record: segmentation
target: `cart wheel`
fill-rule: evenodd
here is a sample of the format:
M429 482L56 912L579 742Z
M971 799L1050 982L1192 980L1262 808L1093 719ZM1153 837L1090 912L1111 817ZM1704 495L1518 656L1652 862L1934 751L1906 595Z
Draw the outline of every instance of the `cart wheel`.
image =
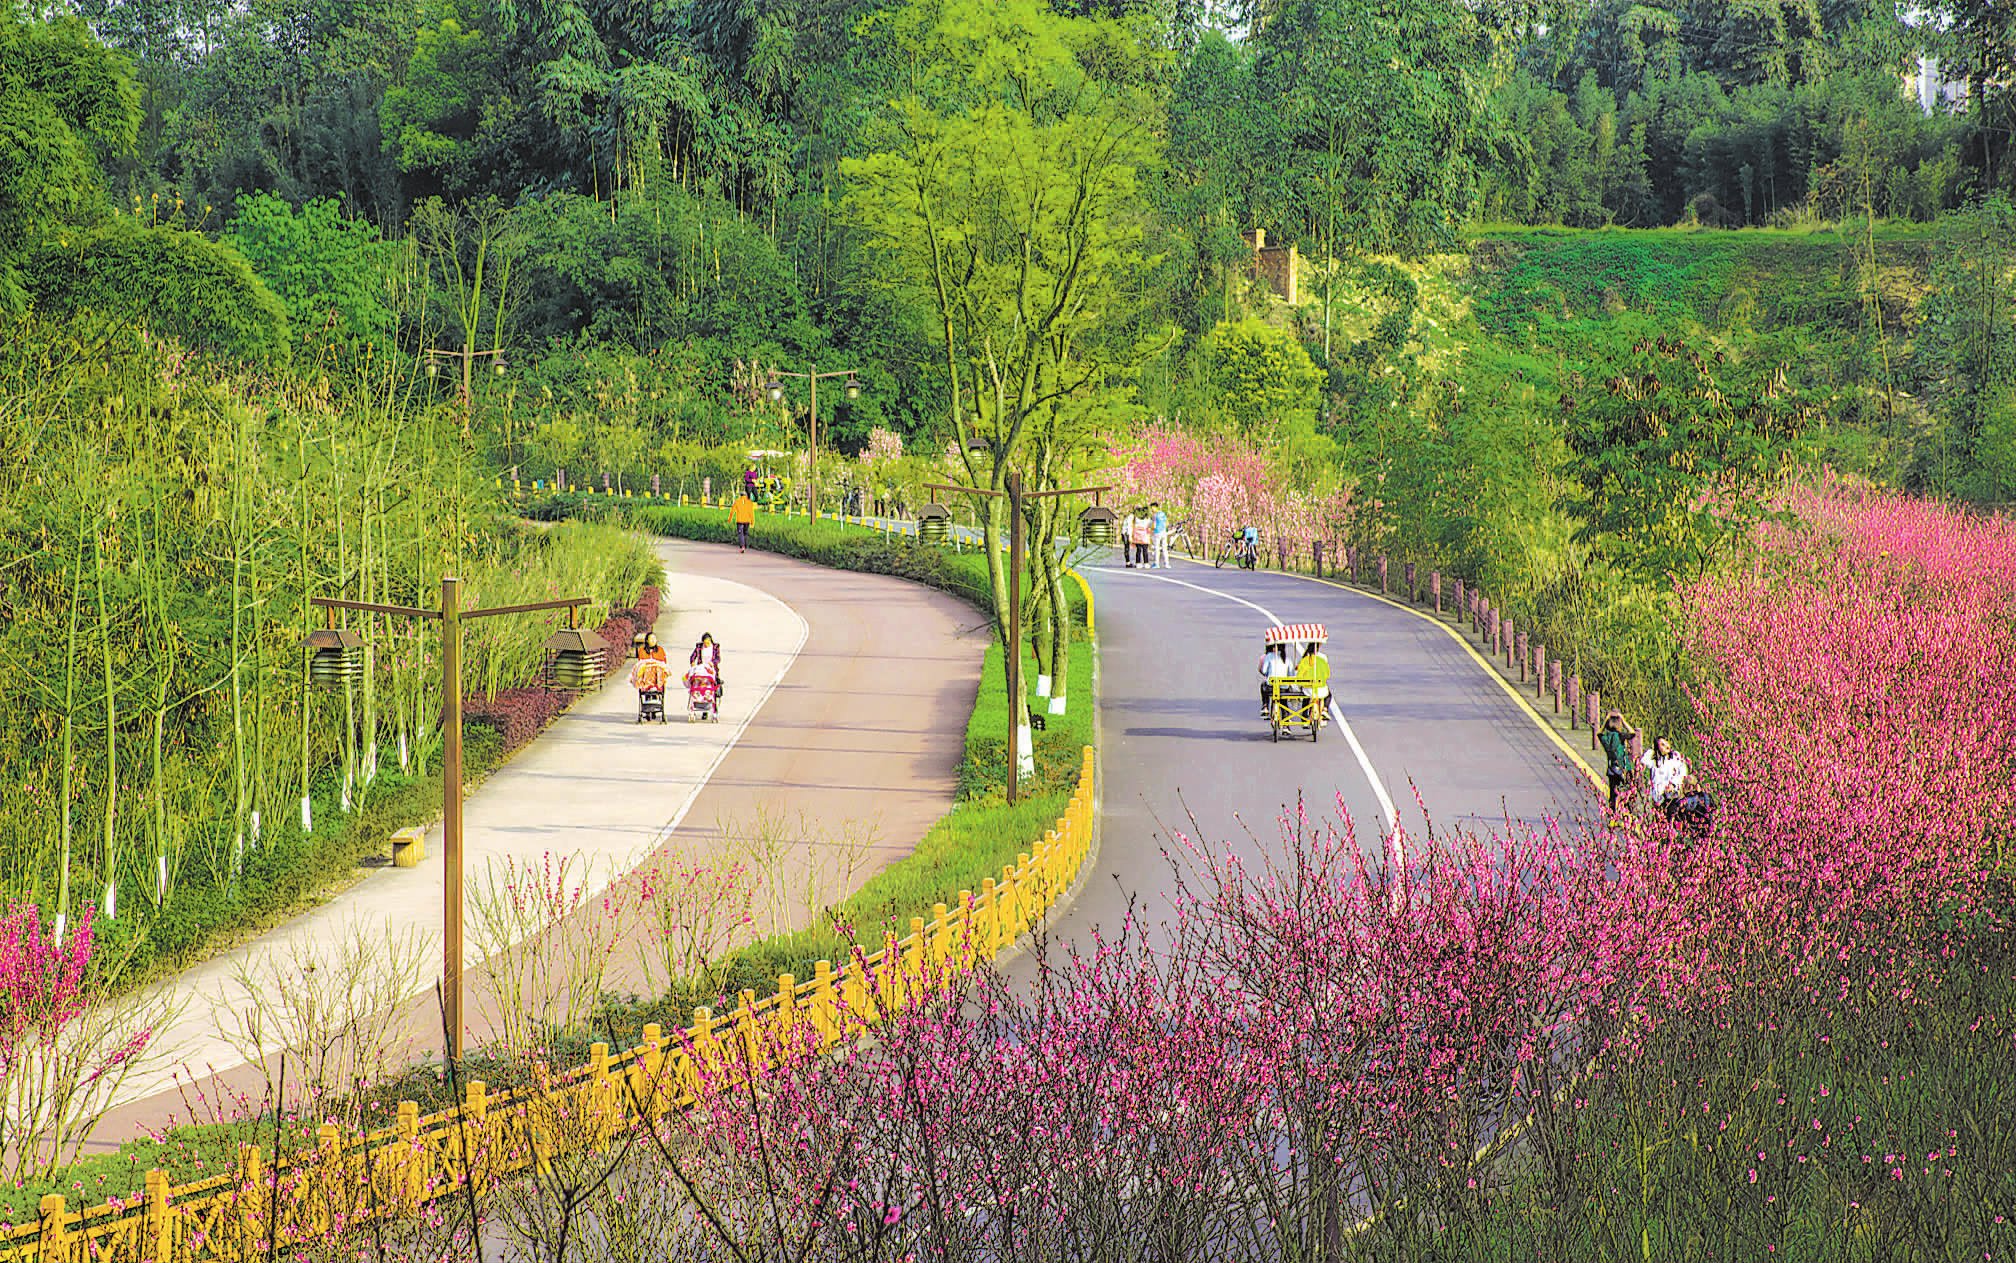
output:
M1278 713L1271 717L1271 726L1272 738L1274 742L1278 743L1281 738L1283 726Z
M1322 723L1322 718L1320 712L1316 717L1312 719L1310 726L1310 732L1312 743L1319 741L1319 736Z

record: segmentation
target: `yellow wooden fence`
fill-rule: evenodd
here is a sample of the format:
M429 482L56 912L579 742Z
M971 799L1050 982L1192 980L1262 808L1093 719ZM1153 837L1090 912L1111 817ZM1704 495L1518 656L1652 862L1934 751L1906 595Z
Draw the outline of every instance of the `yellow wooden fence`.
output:
M822 960L809 980L780 975L775 993L762 998L745 990L731 1013L695 1009L692 1027L669 1038L655 1025L645 1027L643 1043L619 1053L596 1043L587 1064L547 1076L530 1088L491 1096L482 1082L469 1082L461 1105L423 1117L414 1102L401 1102L394 1127L358 1137L322 1126L316 1148L269 1169L257 1146L242 1146L234 1173L171 1188L164 1171L150 1171L138 1202L71 1210L61 1194L42 1198L39 1219L0 1237L0 1263L248 1263L377 1218L412 1212L425 1203L476 1187L612 1139L627 1126L691 1104L697 1095L740 1080L779 1054L827 1050L930 994L1006 947L1032 928L1073 883L1088 851L1094 828L1094 752L1087 746L1076 790L1064 814L1036 847L951 906L940 903L873 954L860 950L840 969Z

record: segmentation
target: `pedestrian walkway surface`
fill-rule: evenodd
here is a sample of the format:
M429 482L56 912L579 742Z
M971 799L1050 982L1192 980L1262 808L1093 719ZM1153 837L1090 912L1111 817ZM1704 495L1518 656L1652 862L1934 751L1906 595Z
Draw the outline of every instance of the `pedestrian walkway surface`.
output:
M670 571L663 612L654 629L679 669L685 649L705 630L733 649L723 661L722 719L716 723L688 723L680 690L668 691L668 723L639 726L626 663L466 797L464 810L465 878L479 881L486 867L510 860L539 866L549 857L571 857L569 875L584 877L589 898L652 852L677 828L702 787L796 659L805 640L807 624L789 605L764 591L726 578ZM333 947L356 932L360 920L371 935L391 941L412 933L426 937L425 991L439 972L444 860L439 821L427 831L426 856L415 868L379 868L308 913L182 974L170 984L181 1010L173 1025L160 1034L153 1067L123 1085L120 1102L140 1101L170 1088L176 1076L227 1070L246 1063L233 1014L247 1009L248 995L238 976L241 961ZM476 946L465 933L465 962L477 964ZM262 1053L278 1052L281 1040L262 1041Z
M754 929L804 922L806 901L838 898L911 849L952 802L987 634L986 620L956 598L899 579L849 573L724 546L660 540L657 550L667 566L664 612L654 629L677 665L704 630L723 645L723 719L716 724L686 723L678 689L672 691L667 725L638 725L626 666L468 795L465 807L465 872L474 881L489 864L567 859L569 887L581 873L595 892L661 860L747 863L752 822L766 820L768 913ZM257 1100L278 1060L271 1040L264 1065L248 1064L232 1034L247 1000L236 962L326 957L361 929L389 942L404 934L426 938L411 997L387 1021L408 1056L438 1052L442 1032L433 986L440 969L441 863L438 825L427 835L428 858L420 868L377 870L316 909L169 983L184 1008L161 1041L145 1075L129 1080L87 1149L98 1153L179 1122L205 1121L233 1097ZM612 955L608 986L637 990L638 928L630 917ZM469 971L471 1038L483 1037L493 1002ZM576 918L605 915L590 897Z

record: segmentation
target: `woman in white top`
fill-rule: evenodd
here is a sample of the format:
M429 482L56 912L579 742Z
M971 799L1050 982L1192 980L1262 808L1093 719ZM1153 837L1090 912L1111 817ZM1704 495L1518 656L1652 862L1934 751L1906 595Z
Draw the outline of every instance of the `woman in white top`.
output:
M1268 645L1259 666L1262 718L1269 717L1272 691L1277 682L1284 681L1294 673L1294 666L1288 658L1288 647L1284 645Z
M1134 542L1137 519L1134 511L1130 509L1122 519L1118 537L1123 556L1123 560L1127 568L1134 568Z
M1655 738L1652 747L1641 757L1641 764L1648 773L1652 803L1662 808L1678 798L1683 783L1688 778L1690 769L1683 756L1678 753L1670 739L1662 736Z

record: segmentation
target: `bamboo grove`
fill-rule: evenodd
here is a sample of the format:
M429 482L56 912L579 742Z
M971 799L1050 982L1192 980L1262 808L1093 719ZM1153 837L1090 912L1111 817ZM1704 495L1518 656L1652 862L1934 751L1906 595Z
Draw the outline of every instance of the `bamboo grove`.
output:
M364 635L365 670L357 683L329 692L310 688L301 636L325 618L307 607L314 595L428 606L442 574L460 574L477 598L504 602L580 588L606 607L634 600L650 566L638 546L584 526L539 535L506 519L451 407L420 406L413 361L372 351L327 353L315 372L216 368L128 326L83 319L53 324L31 318L13 323L0 350L0 581L0 697L11 720L0 733L0 887L72 924L87 907L129 961L176 955L219 926L299 898L312 878L340 873L369 838L368 809L423 778L440 745L438 634L421 624L358 616L347 624ZM465 689L480 694L523 683L537 670L546 623L521 618L473 626L465 633Z

